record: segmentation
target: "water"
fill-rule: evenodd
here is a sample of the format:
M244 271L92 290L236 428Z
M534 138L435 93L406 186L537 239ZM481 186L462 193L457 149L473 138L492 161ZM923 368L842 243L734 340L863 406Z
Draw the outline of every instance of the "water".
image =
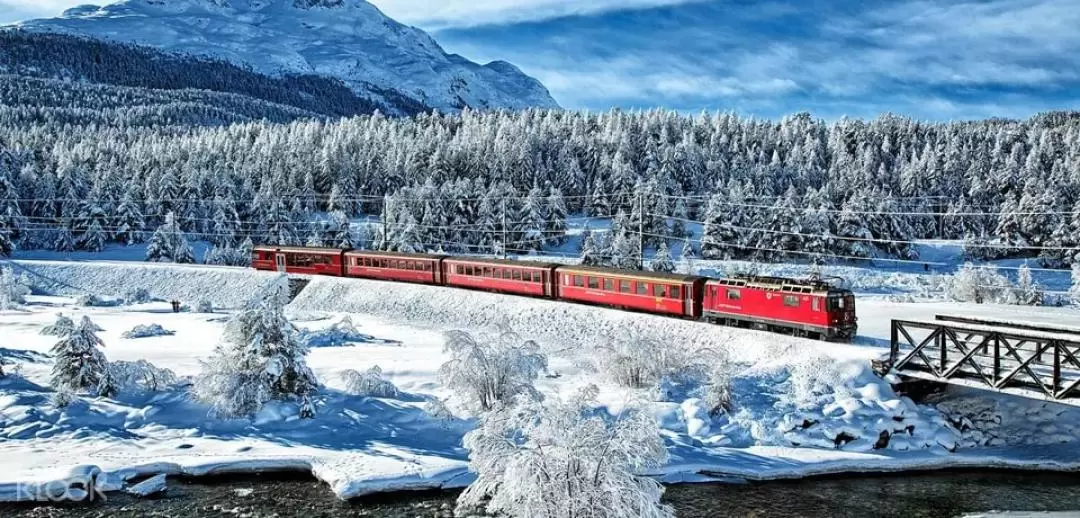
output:
M1080 474L1064 474L994 471L844 476L742 484L690 484L669 487L665 497L681 517L825 518L842 517L950 517L996 510L1027 511L1080 511ZM398 518L451 517L455 492L415 492L378 495L349 502L335 500L325 485L306 477L288 475L170 481L168 497L146 501L116 494L106 502L87 506L0 506L0 517L111 517L116 516L178 518L217 516L266 517L375 517Z

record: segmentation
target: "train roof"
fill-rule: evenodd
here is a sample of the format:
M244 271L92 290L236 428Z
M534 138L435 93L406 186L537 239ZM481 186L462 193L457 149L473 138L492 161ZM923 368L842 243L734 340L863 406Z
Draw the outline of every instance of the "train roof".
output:
M567 265L562 265L558 268L560 272L573 273L598 274L616 277L631 277L690 283L700 280L706 279L705 277L663 273L659 272L617 269L589 266Z
M514 260L490 258L462 256L455 256L451 257L447 257L446 261L463 262L474 264L484 264L504 266L510 266L545 269L550 269L561 265L557 263L549 263L525 260Z
M261 245L259 246L253 247L253 250L268 250L284 252L299 253L330 254L339 254L348 250L347 249L327 247L297 247L283 246Z
M810 279L795 279L779 277L762 276L737 275L732 277L722 278L710 278L709 282L728 286L757 288L761 289L799 293L827 293L848 292L849 290L841 289L823 281Z
M345 253L349 256L367 256L376 257L399 258L423 260L437 260L448 257L447 255L415 253L382 251L370 250L352 249Z

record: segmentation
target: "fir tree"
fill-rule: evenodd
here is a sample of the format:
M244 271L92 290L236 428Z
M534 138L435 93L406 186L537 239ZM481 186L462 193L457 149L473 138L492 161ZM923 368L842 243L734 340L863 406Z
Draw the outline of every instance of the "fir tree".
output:
M125 245L130 245L141 242L144 237L145 224L143 216L130 192L126 192L116 209L113 221L113 229L114 227L113 239Z
M309 417L313 411L309 399L318 388L317 382L305 359L308 350L298 337L296 328L285 318L282 297L271 294L247 309L235 315L226 326L223 343L203 365L203 369L195 383L195 394L202 401L212 406L213 413L220 417L241 417L253 415L271 400L295 401L308 409L302 413Z
M193 252L184 234L175 220L173 213L168 213L163 224L152 235L147 247L146 256L146 261L159 262L194 263Z
M51 350L54 357L54 364L49 384L57 391L79 392L86 390L96 391L101 395L107 396L111 395L108 377L108 363L101 349L105 345L95 333L100 330L88 317L84 316L78 325L73 327L64 327L59 339ZM60 328L63 322L58 318L55 327Z
M666 243L662 243L650 262L650 268L652 271L664 273L671 273L676 270Z

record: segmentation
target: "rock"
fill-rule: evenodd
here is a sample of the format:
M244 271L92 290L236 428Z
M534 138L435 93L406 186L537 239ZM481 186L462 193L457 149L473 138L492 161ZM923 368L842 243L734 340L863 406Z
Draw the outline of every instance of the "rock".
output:
M167 490L165 474L159 474L135 485L126 488L125 492L132 495L144 498L154 496L163 493Z

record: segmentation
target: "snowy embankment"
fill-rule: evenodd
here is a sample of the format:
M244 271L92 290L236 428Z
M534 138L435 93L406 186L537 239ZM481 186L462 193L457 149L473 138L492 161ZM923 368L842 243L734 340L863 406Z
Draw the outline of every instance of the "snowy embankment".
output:
M26 275L36 293L64 296L76 296L88 294L111 297L123 297L135 289L145 289L151 297L161 300L176 300L193 304L201 300L209 300L217 307L231 308L240 307L264 286L280 275L272 272L260 272L245 268L127 262L75 262L18 260L4 262L1 266L11 267L17 275Z
M655 415L671 457L658 476L669 482L702 480L704 476L768 479L850 471L879 471L969 466L1080 469L1080 448L1071 427L1080 422L1080 409L968 392L928 405L916 405L870 371L870 360L883 354L883 348L825 343L594 307L445 288L349 279L316 278L289 306L290 315L313 347L307 362L324 387L318 395L316 419L298 420L296 404L272 404L250 421L209 418L207 406L192 401L184 389L122 393L114 398L81 398L62 410L50 403L48 351L55 339L38 333L60 312L89 315L100 327L109 361L148 361L181 377L196 375L218 341L224 324L222 315L170 312L166 303L86 308L60 297L36 298L23 310L0 312L0 353L22 364L21 375L0 380L0 457L5 459L0 481L0 499L43 497L44 482L93 477L100 488L118 488L123 481L158 473L196 475L273 470L309 470L342 498L389 490L464 486L471 481L461 437L475 424L472 420L434 417L424 410L426 402L451 395L435 374L444 360L442 330L461 329L477 332L503 325L540 342L549 358L550 373L536 384L545 395L567 394L590 382L600 386L598 401L612 413L633 402ZM117 295L142 286L162 300L211 297L217 304L236 307L278 276L240 269L171 266L26 262L51 293ZM634 327L638 338L723 351L732 371L733 411L714 418L693 390L626 389L608 380L596 361L596 349L625 338L625 327ZM345 371L364 371L377 365L400 393L390 399L350 394ZM121 335L136 326L153 324L175 330L177 334L124 340ZM866 301L864 315L892 314L907 306ZM863 321L873 344L884 327Z

